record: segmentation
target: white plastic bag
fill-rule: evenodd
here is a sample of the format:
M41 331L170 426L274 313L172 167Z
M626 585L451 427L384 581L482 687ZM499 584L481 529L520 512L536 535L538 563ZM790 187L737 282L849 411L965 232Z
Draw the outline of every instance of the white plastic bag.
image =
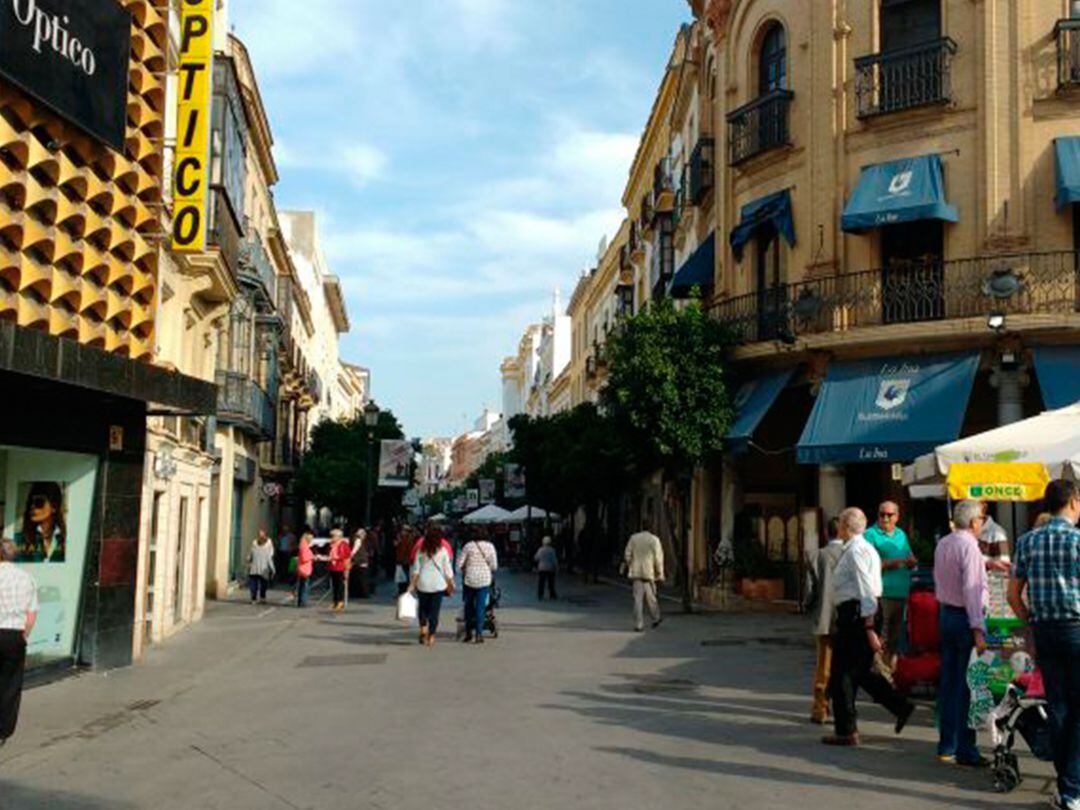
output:
M416 619L418 615L418 600L411 592L406 591L398 598L397 603L396 618L400 621L411 621Z

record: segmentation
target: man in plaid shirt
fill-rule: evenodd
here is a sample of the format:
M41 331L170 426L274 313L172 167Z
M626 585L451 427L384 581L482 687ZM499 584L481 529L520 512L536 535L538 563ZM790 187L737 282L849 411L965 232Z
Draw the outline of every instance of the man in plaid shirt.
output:
M1017 543L1013 576L1010 582L1009 602L1016 614L1033 627L1037 659L1043 674L1050 711L1051 737L1058 780L1058 803L1065 810L1080 810L1080 531L1076 527L1080 514L1080 491L1074 481L1056 480L1049 484L1045 497L1047 510L1054 516L1047 524L1021 537Z

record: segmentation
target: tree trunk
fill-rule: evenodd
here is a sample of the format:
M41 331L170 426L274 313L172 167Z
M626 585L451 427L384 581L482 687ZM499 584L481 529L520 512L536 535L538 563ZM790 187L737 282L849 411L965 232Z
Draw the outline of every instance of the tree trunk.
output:
M690 550L689 526L690 488L684 480L680 479L679 488L680 506L681 504L680 535L682 548L679 556L680 560L682 587L682 599L684 611L688 613L693 613L693 592L689 562Z

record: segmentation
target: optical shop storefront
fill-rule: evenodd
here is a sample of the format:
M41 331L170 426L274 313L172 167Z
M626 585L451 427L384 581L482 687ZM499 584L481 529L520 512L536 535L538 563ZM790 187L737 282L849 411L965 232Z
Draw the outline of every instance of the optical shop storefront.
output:
M210 384L7 323L0 323L0 458L0 508L4 536L16 541L18 562L37 582L40 613L28 646L30 667L79 664L106 669L131 663L134 628L137 623L135 590L147 413L213 414L216 392Z

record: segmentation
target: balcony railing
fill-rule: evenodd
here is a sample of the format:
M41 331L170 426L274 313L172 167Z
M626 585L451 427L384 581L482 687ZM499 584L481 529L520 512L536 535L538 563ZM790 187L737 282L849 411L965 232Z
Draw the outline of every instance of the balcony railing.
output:
M789 107L795 93L785 89L776 89L727 114L729 133L729 165L736 165L755 156L790 143L789 126Z
M234 424L261 439L273 439L276 423L274 403L264 390L252 379L245 374L227 371L218 371L215 376L218 387L218 422L224 424Z
M952 39L947 37L916 46L862 57L855 60L856 78L855 85L857 118L866 118L931 105L947 104L952 101L951 76L951 61L958 47Z
M277 278L274 268L259 236L253 233L241 242L239 251L238 278L241 282L255 290L257 308L263 313L276 309Z
M1080 86L1080 19L1063 19L1058 21L1054 29L1057 45L1058 85L1059 89L1066 89Z
M290 351L282 353L291 361L291 345L292 341L291 326L292 322L293 280L287 276L278 276L276 280L276 308L281 320L281 345L290 347Z
M714 303L710 311L732 328L739 342L748 343L772 340L792 341L801 336L841 332L890 324L983 317L993 312L1011 315L1064 314L1080 312L1080 254L1075 251L999 255L955 260L927 260L894 267L832 276L767 289Z
M689 178L688 190L690 203L695 206L700 205L714 185L715 179L715 140L710 137L702 137L698 142L690 157L688 174Z
M234 273L238 273L240 249L242 235L233 218L224 193L218 188L213 188L211 196L211 226L209 232L209 240L212 246L219 249L223 258L230 269Z

